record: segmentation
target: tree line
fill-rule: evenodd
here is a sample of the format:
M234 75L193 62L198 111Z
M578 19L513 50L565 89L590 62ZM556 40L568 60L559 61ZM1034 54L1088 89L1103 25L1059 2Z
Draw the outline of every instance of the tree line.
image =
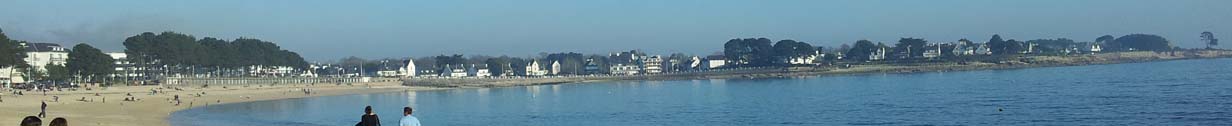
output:
M1102 45L1103 51L1168 51L1178 49L1170 41L1161 36L1148 34L1132 34L1119 37L1107 35L1096 38L1094 42L1079 43L1067 38L1047 39L1038 39L1025 41L1021 41L1013 39L1006 40L999 35L993 35L989 40L982 44L993 55L1015 55L1027 53L1046 54L1058 54L1065 53L1086 44L1095 44ZM881 49L889 48L885 53L888 59L901 58L918 58L922 56L926 49L933 49L940 48L943 50L950 50L958 48L980 47L981 45L965 39L958 40L957 44L948 43L938 44L928 44L928 41L920 38L901 38L898 42L891 47L881 43L876 43L866 40L858 40L850 48L845 44L836 52L843 52L848 60L864 61L868 61L870 55ZM953 57L957 55L950 51L943 51L939 53L941 57ZM748 55L747 53L740 50L728 51L728 53L734 53L738 56ZM894 57L895 53L902 57ZM957 47L961 45L967 47ZM1215 40L1211 36L1210 39Z
M771 45L772 40L765 38L744 38L742 39L731 39L724 44L723 53L725 58L731 62L736 63L729 65L744 66L750 66L754 67L761 66L769 66L786 64L782 59L816 54L820 47L816 47L804 42L800 42L793 40L781 40Z
M216 71L223 71L229 69L233 72L237 69L254 66L285 66L303 69L309 65L298 53L282 49L276 43L250 38L238 38L230 41L209 37L197 39L193 36L174 32L164 32L157 34L150 32L146 32L138 35L126 38L123 44L130 61L148 68L154 68L158 66L170 66L167 71L190 72L184 69L204 68L200 71L212 69Z

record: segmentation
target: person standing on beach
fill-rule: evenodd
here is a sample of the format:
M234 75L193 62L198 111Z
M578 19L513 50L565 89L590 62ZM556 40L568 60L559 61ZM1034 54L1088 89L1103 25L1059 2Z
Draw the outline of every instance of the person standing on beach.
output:
M41 110L38 116L38 117L43 118L45 118L47 105L45 101L44 100L41 104Z
M373 112L371 106L366 106L364 110L365 114L361 116L361 120L360 122L355 125L357 126L380 126L379 119L379 117L374 113Z
M420 124L419 120L415 117L412 116L413 110L411 107L404 107L403 112L404 116L400 121L400 126L420 126Z

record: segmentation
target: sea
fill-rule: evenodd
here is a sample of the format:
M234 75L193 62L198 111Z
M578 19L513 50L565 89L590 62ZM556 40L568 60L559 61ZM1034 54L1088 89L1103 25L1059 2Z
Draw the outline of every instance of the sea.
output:
M1199 59L1138 63L994 70L935 72L891 74L881 73L778 78L600 82L497 88L471 88L427 91L411 91L315 97L212 105L174 112L167 120L174 126L350 126L358 122L365 106L372 106L383 125L397 125L402 117L402 107L414 107L414 115L426 126L658 126L675 126L876 125L1232 125L1232 59Z

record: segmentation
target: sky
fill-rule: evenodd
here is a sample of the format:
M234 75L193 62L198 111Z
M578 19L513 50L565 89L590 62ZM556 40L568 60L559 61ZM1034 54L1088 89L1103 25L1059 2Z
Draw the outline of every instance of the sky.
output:
M109 52L122 52L124 38L147 32L173 31L201 37L232 39L243 37L261 39L279 44L282 48L298 52L311 62L331 62L343 57L382 58L416 57L452 54L529 57L545 52L575 52L604 55L609 53L636 49L656 54L683 53L695 55L708 55L722 50L723 43L734 38L769 38L775 40L789 39L806 42L818 46L835 46L864 39L891 44L903 37L923 38L933 43L952 42L965 38L980 42L986 41L995 33L1007 39L1026 40L1048 38L1068 38L1079 41L1092 41L1101 35L1154 34L1165 37L1178 46L1190 48L1203 47L1198 34L1208 30L1223 38L1232 37L1232 0L373 0L351 1L323 0L219 0L197 1L163 0L5 0L0 3L0 27L10 38L35 42L58 43L67 47L84 42ZM1231 43L1225 41L1221 48L1229 48Z

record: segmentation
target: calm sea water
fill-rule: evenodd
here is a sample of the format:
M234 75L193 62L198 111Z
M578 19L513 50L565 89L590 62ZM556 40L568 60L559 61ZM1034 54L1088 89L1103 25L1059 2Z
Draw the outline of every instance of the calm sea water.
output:
M175 126L259 125L326 125L331 126L354 125L359 119L364 105L373 105L385 125L396 125L402 106L415 106L415 115L426 125L559 125L563 126L596 125L899 125L1232 125L1232 59L1210 59L1124 64L1003 70L898 74L875 74L794 78L610 82L483 89L466 89L350 95L215 105L176 112L169 119Z

